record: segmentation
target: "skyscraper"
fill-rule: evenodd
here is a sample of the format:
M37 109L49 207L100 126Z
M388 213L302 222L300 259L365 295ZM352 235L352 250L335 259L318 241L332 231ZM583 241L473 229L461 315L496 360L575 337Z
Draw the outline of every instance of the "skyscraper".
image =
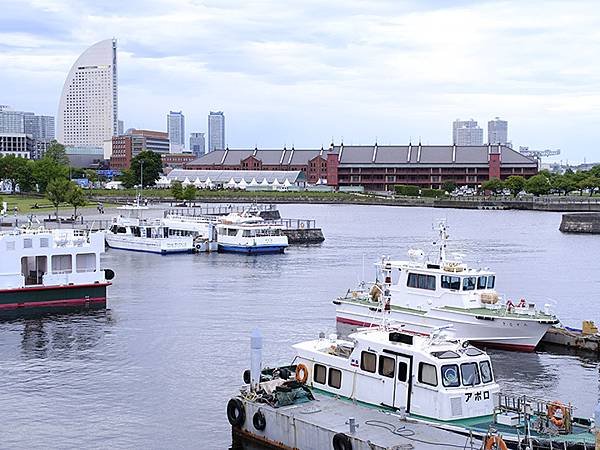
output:
M117 135L123 135L124 131L124 124L123 120L118 120L117 125Z
M177 112L171 110L167 116L167 130L170 143L170 153L179 153L183 151L185 147L185 118L181 111Z
M223 149L225 146L225 120L224 115L222 111L214 112L210 111L208 118L208 152L212 151L216 149Z
M66 146L89 147L102 148L104 140L109 139L118 132L118 101L116 40L108 39L95 44L82 53L72 66L65 81L59 104L57 122L57 140Z
M508 127L508 122L500 119L498 116L494 120L488 121L488 143L493 144L501 144L506 145L508 142L508 135L507 131Z
M55 118L52 116L47 116L30 114L26 114L24 117L24 133L29 134L38 142L49 142L55 139Z
M453 144L460 146L483 145L483 129L478 126L477 121L471 119L467 121L462 121L458 119L453 122Z
M199 157L205 154L205 133L190 133L190 149L193 154L197 157Z
M0 132L5 133L24 133L25 127L25 116L34 114L30 112L16 111L12 110L7 107L0 110Z

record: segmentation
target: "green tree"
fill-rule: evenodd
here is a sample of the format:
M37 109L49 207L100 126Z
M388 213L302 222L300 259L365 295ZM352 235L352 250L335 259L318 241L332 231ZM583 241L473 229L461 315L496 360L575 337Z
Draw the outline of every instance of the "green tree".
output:
M590 175L578 183L578 186L581 191L585 190L589 190L590 197L591 196L592 196L596 189L600 187L600 179Z
M55 139L50 144L44 155L44 158L48 158L57 164L63 166L70 166L70 161L66 153L64 145L60 144Z
M32 163L30 160L12 155L8 155L1 159L2 165L3 179L8 180L11 184L12 193L14 194L18 185L20 192L26 192L31 190L33 185L31 175Z
M578 188L578 184L574 180L573 176L566 174L555 177L552 181L552 189L557 192L561 194L566 195L570 192L575 190Z
M524 187L526 182L523 176L513 176L508 177L505 182L505 187L510 190L512 195L515 196L522 191Z
M527 192L536 196L548 194L550 190L551 186L551 182L545 175L540 173L528 179L525 184L525 189Z
M58 163L51 157L44 156L42 159L32 162L32 170L31 172L33 180L32 181L37 184L39 192L45 192L48 185L51 180L59 178L68 179L69 167Z
M184 198L184 192L181 181L175 180L171 182L171 193L175 199L176 200L183 200Z
M504 189L504 184L500 179L496 178L492 178L487 181L483 183L482 184L482 189L485 191L490 191L495 194L499 193L500 192Z
M70 182L69 187L66 194L66 200L70 205L74 207L74 218L77 218L77 208L85 206L87 202L87 199L84 190L74 182Z
M57 178L50 181L47 186L46 191L46 195L49 201L53 204L55 208L56 218L58 218L58 209L59 205L67 200L70 188L72 182L65 178Z
M143 185L145 187L150 186L154 186L155 183L159 178L162 172L162 159L160 154L150 151L143 151L133 158L131 163L129 176L136 180L134 184L140 184L140 176L142 173ZM141 169L143 165L143 174Z
M193 184L189 184L184 188L183 193L183 199L188 201L192 201L196 199L197 192L196 188Z
M452 193L455 189L456 191L457 186L454 182L450 180L447 180L443 182L442 187L441 187L443 191L445 191L449 193Z

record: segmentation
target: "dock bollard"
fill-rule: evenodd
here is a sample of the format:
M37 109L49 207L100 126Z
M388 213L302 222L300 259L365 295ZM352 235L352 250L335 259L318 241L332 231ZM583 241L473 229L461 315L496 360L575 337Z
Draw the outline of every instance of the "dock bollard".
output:
M596 407L594 412L595 442L595 448L596 450L600 450L600 402L599 402Z
M259 329L253 329L251 336L251 381L250 385L252 391L256 388L260 382L262 367L262 335Z
M346 422L349 426L349 430L350 434L354 434L359 426L356 422L356 419L353 417L349 417L348 421Z

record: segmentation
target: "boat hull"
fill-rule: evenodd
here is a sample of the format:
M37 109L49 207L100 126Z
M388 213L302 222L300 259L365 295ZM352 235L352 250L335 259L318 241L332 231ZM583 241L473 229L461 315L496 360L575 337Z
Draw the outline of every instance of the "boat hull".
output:
M192 238L182 240L168 239L151 239L141 238L137 239L125 238L107 234L106 237L106 243L109 248L141 252L160 254L189 253L194 250Z
M385 313L386 320L403 324L407 331L424 334L429 334L436 328L452 325L446 332L449 336L470 341L477 346L490 347L518 351L533 352L552 323L544 323L524 317L514 318L501 317L495 318L486 318L462 312L434 308L427 312L404 309L393 309ZM363 303L348 301L336 301L336 319L338 323L359 327L380 326L383 317L381 312L375 307Z
M247 246L239 245L223 244L219 244L218 248L220 252L244 253L247 254L258 254L279 253L283 253L286 247L282 245L267 245Z
M0 290L0 320L3 320L40 315L51 313L64 313L84 310L101 309L106 308L106 289L111 283L106 282L83 285L46 286L40 286Z

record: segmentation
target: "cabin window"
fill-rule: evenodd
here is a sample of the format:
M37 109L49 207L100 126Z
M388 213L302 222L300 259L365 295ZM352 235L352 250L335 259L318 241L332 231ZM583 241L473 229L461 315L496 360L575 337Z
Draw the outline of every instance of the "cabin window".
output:
M33 247L33 243L31 238L25 238L23 241L23 247L26 248L31 248Z
M460 357L457 353L453 351L448 350L446 351L434 352L430 353L437 358L442 359L449 359L458 358Z
M249 230L243 230L243 232L242 236L245 237L251 237L251 231Z
M341 380L342 374L340 370L332 368L330 368L329 371L329 376L328 385L331 387L338 389L341 387Z
M409 287L421 289L434 290L436 289L435 284L435 276L422 274L409 273L408 275L407 286Z
M479 278L478 276L477 289L486 289L487 287L487 276L480 276Z
M463 279L463 290L466 291L475 290L477 277L466 277L464 278Z
M408 367L407 363L405 362L399 362L398 365L398 380L402 382L406 382L407 381Z
M455 276L442 275L441 278L441 287L447 289L456 290L460 290L460 278Z
M419 365L419 369L418 378L421 383L433 386L437 386L438 382L437 377L436 367L433 365L421 362Z
M466 351L465 350L466 355L471 356L479 356L483 354L483 352L478 349L474 347L468 347Z
M76 272L94 272L96 269L96 257L94 253L88 253L84 254L76 254Z
M315 364L314 367L314 373L313 378L315 382L321 384L325 384L326 380L327 370L325 366L319 364Z
M491 275L487 277L487 288L490 289L494 289L495 281L495 276L493 275Z
M480 384L480 380L478 368L477 363L466 363L461 365L461 371L462 381L464 386L472 386Z
M72 272L72 259L71 255L67 254L68 255L53 255L51 260L52 272L53 274L70 273Z
M43 277L47 270L47 256L26 256L21 258L21 273L25 280L25 285L37 285L43 283Z
M361 354L361 369L368 372L375 373L376 369L377 357L375 353L363 351Z
M40 247L45 248L49 247L49 239L47 238L40 238Z
M480 365L481 377L483 383L488 383L492 381L493 379L490 363L488 361L484 361L479 364Z
M394 377L395 363L394 359L386 356L380 355L379 358L379 374L386 377L392 378Z
M454 364L450 365L445 365L441 367L442 380L443 386L448 387L456 387L460 386L459 370L458 365Z
M15 249L15 241L7 241L6 244L6 250L9 251L14 251Z
M116 232L118 234L126 234L126 228L124 227L117 227Z
M236 236L237 234L237 230L235 229L227 229L227 235L230 236Z

